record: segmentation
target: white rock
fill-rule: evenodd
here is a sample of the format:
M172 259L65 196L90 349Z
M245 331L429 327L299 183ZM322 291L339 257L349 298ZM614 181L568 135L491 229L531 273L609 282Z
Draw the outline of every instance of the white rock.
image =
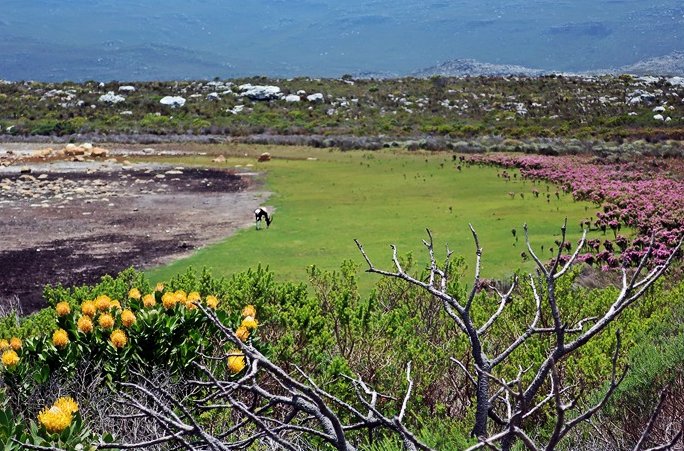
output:
M285 101L288 102L300 102L301 98L299 95L290 94L285 97Z
M659 114L657 114L653 116L653 118L654 120L663 121L664 119L663 115Z
M220 100L220 95L216 92L211 92L206 96L207 100Z
M276 86L266 85L258 85L244 84L239 86L240 96L247 97L252 100L272 100L280 98L282 95L280 87Z
M324 97L322 93L315 93L307 96L307 100L310 102L322 102L324 99Z
M177 107L181 107L185 105L186 99L182 97L178 96L165 96L160 100L160 104L173 107L173 108Z
M656 113L660 113L665 111L665 107L663 106L658 106L654 108L653 109L652 111Z
M684 87L684 77L675 76L677 77L672 77L667 80L670 85L675 86L679 86Z
M298 90L297 93L297 95L302 96L306 95L306 91L302 90Z
M669 116L665 118L665 122L670 122L672 120L671 117L669 117Z
M237 105L232 109L227 109L227 112L229 112L233 114L237 114L243 111L245 107L244 105Z
M124 86L120 86L118 89L119 92L135 92L136 90L135 86L125 85Z
M636 116L639 114L636 112L630 112L629 111L628 116Z
M128 110L124 111L123 111L118 114L122 115L127 116L133 115L133 112Z
M100 96L98 100L99 100L99 102L115 104L125 101L125 97L118 95L116 95L113 91L109 91L108 93Z

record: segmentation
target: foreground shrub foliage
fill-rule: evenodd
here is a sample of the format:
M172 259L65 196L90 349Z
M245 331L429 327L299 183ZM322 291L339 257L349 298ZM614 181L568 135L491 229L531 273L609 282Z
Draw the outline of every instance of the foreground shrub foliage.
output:
M438 266L431 240L425 243L433 261L426 271L416 271L412 257L394 257L395 271L380 270L367 259L369 271L385 275L370 296L361 297L356 284L357 265L346 261L338 273L309 268L310 284L276 283L268 270L259 268L222 280L191 270L163 284L151 285L142 274L128 270L93 287L48 287L49 319L44 311L26 319L2 319L9 327L0 331L2 391L0 395L0 442L21 450L21 443L64 449L179 446L189 449L477 449L491 443L510 449L518 441L531 450L543 447L588 448L595 433L584 420L594 417L594 427L609 429L621 447L652 443L678 443L676 416L660 416L656 434L642 433L650 415L628 416L617 402L595 416L614 392L617 399L641 399L646 412L652 411L664 385L678 394L677 357L658 364L674 373L666 378L643 366L632 380L625 363L634 364L635 343L648 354L658 352L642 346L644 337L661 336L660 348L678 349L679 332L673 331L674 342L667 339L668 322L684 311L681 282L673 287L655 281L671 262L653 268L641 279L630 270L626 289L585 290L578 283L584 269L580 266L541 263L538 276L519 276L511 283L495 283L479 278L481 251L478 244L475 284L463 281L464 259L449 256ZM643 397L644 377L650 380L648 401ZM558 348L559 333L565 337L565 348ZM521 405L526 390L530 393L528 405ZM669 412L668 394L661 410Z

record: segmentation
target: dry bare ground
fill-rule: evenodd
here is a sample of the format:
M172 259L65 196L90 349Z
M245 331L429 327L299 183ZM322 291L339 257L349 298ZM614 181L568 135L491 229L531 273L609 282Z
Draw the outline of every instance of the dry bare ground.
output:
M69 158L57 158L46 161L30 157L32 144L5 148L14 149L11 164L0 168L0 298L1 303L17 295L25 314L43 307L42 290L46 283L76 284L93 283L105 274L112 274L128 267L145 268L178 258L206 244L220 240L253 223L253 210L267 198L267 193L260 191L255 174L234 171L197 168L184 168L144 164L122 164L113 160L101 161L86 158L82 161L73 161ZM20 167L31 168L30 174L20 174ZM0 147L0 162L4 153ZM26 158L16 158L24 152Z

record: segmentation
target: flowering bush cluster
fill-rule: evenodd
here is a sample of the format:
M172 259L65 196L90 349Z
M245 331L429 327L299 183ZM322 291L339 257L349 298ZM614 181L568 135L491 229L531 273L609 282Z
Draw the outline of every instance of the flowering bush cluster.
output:
M544 180L558 184L576 200L592 201L602 209L593 216L582 221L581 226L612 232L614 239L601 242L588 241L588 252L580 256L580 260L590 264L600 264L605 268L635 265L646 251L651 235L655 233L656 239L653 252L654 263L661 264L666 260L684 232L684 162L680 160L642 159L624 163L603 163L583 157L528 155L512 155L491 154L470 157L470 161L518 168L522 176L534 180ZM618 233L624 225L633 228L638 232L630 244L626 238Z
M53 376L59 374L58 378L73 377L78 366L86 364L100 374L113 390L120 390L114 384L129 377L130 370L151 371L156 367L185 378L195 370L190 364L201 355L216 355L224 359L223 372L229 377L243 371L247 364L245 355L239 350L226 348L216 337L215 328L197 306L212 310L226 327L230 327L241 341L258 345L256 309L251 303L240 310L233 305L232 314L217 295L197 290L180 289L178 281L173 282L174 290L161 283L152 288L144 283L122 290L119 282L129 274L88 289L60 289L45 291L54 307L54 328L36 336L20 338L15 336L0 340L0 385L8 387L9 410L0 411L0 441L6 436L23 443L54 446L67 443L93 443L94 437L82 424L77 401L69 397L62 397L39 412L24 408L38 387L49 382ZM35 425L27 430L26 423L32 421ZM110 287L111 296L102 289Z

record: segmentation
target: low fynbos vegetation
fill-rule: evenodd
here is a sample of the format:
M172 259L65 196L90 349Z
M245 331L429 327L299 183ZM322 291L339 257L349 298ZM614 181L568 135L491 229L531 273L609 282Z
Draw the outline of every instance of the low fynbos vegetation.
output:
M16 137L41 135L64 136L79 134L224 135L319 135L319 145L325 145L325 136L378 136L399 138L422 137L449 138L432 144L453 145L464 139L480 136L502 136L510 138L542 137L605 138L645 138L658 141L681 138L684 112L681 100L684 89L680 78L632 77L628 76L576 77L551 75L532 78L494 77L366 80L346 78L340 80L299 78L286 80L259 78L213 81L110 83L87 82L82 84L26 82L0 84L0 133ZM366 143L337 140L344 145L378 145L374 140Z
M2 346L0 440L19 450L21 442L64 449L102 448L172 442L184 447L213 440L243 448L295 443L300 449L328 449L345 442L349 449L397 449L421 444L436 449L464 449L479 442L469 437L477 412L475 400L480 398L469 374L480 374L470 342L436 294L399 278L382 278L370 296L361 296L357 286L358 267L347 261L337 273L310 268L310 290L303 284L275 282L272 274L260 268L223 279L191 270L163 284L151 284L141 273L126 271L115 278L107 277L98 285L69 288L48 287L44 294L51 307L30 318L5 320L9 326L0 332ZM568 334L579 338L593 329L592 324L623 296L616 288L588 290L576 283L582 268L565 269L550 289L542 277L532 284L520 282L504 299L496 284L483 281L472 286L463 280L464 259L453 257L440 274L449 279L442 291L460 304L470 298L469 318L486 329L486 353L506 353L490 383L493 412L505 419L505 398L496 381L515 380L521 369L542 365L553 335L552 316L546 310L549 292L568 320ZM667 326L674 312L682 311L681 282L673 288L648 282L651 288L601 332L563 361L554 377L568 387L559 394L563 402L576 397L583 406L605 395L604 383L622 372L636 341L649 336L644 324ZM518 426L541 442L554 439L554 404L544 400L554 385L547 380L534 403L541 403ZM634 443L648 420L648 414L623 423L622 410L615 408L594 419L594 427L607 428L623 443ZM433 283L435 267L426 273L414 267L413 258L396 258L403 274ZM653 444L671 440L678 426L670 417L660 418ZM681 390L677 377L662 380L653 374L650 402L643 400L649 410L661 386ZM564 436L563 445L574 449L587 447L587 430L580 424L575 433ZM510 354L506 351L531 321L540 331L530 334ZM641 385L633 383L620 392L620 399L629 399ZM678 359L660 363L661 373L672 370ZM529 385L531 374L523 373L519 383ZM326 427L340 425L334 434ZM489 433L499 427L490 422Z

